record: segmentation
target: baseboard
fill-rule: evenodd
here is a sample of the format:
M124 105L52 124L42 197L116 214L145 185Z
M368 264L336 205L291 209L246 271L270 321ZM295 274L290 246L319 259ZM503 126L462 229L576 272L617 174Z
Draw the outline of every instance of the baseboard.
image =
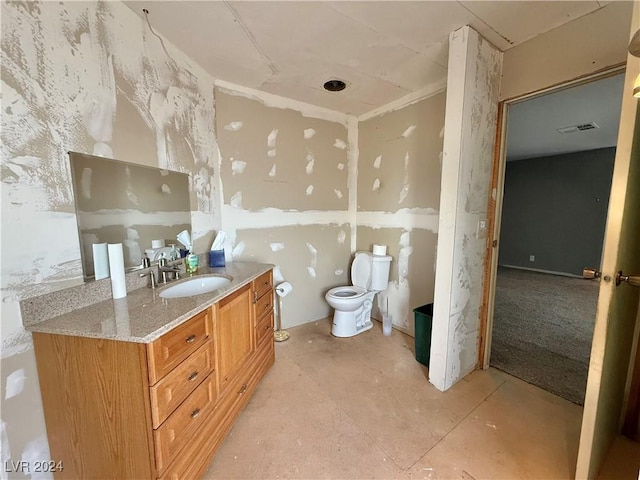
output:
M532 268L514 265L500 264L497 266L502 267L515 269L529 271L554 275L575 278L583 278L583 276L570 273L553 271L541 269Z

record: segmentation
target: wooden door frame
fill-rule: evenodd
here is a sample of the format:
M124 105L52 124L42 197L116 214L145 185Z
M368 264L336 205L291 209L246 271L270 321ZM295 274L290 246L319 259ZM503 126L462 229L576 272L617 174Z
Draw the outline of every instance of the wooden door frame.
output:
M497 268L498 264L499 239L504 192L504 181L506 165L506 144L509 107L518 103L551 93L599 80L622 73L626 68L626 62L602 69L596 72L532 92L504 100L499 103L493 166L488 204L488 231L484 269L483 276L483 286L478 357L478 368L485 369L489 368L491 349Z

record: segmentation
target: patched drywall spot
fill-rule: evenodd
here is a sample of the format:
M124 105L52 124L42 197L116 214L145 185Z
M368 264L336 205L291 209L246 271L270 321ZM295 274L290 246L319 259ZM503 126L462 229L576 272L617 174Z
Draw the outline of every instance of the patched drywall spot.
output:
M315 161L313 154L309 153L306 158L307 160L307 164L305 168L305 171L307 175L311 175L313 173Z
M344 230L340 230L337 237L337 240L339 244L344 244L346 239L346 233Z
M372 188L373 191L376 191L380 189L381 183L379 178L376 178L373 183Z
M231 197L230 204L232 207L242 209L242 192L237 192Z
M400 204L404 202L407 197L409 193L409 188L410 188L409 184L405 184L400 190L398 204Z
M276 265L273 270L273 279L275 284L277 285L277 284L285 281L285 278L283 274L282 275L281 267Z
M24 388L25 378L24 369L18 369L7 376L6 380L5 391L5 400L6 400L22 393Z
M406 129L403 133L402 136L406 138L412 135L414 132L416 128L416 126L414 125L412 125Z
M382 155L378 155L375 159L373 165L374 168L379 169L381 165L382 159Z
M229 123L224 126L224 129L228 131L237 131L241 129L243 125L243 121L234 121Z
M276 155L276 149L271 149L267 151L267 156L271 158L274 158Z
M276 175L277 167L276 169L276 164L273 164L268 174L269 177L275 177Z
M45 434L42 435L28 443L22 453L21 460L27 465L31 466L30 477L32 480L51 479L51 472L41 468L40 471L36 471L35 466L43 463L43 459L50 459L50 454L47 439ZM59 461L62 459L56 459Z
M312 128L308 128L304 130L304 139L307 140L312 138L316 133L316 131Z
M172 192L171 187L166 184L162 184L161 187L161 191L163 194L170 195Z
M0 460L2 461L2 465L5 466L7 465L11 458L11 450L8 435L7 429L7 425L5 421L0 419ZM4 479L7 478L3 473L0 477Z
M339 190L338 189L334 189L334 192L337 198L340 199L343 197L343 193Z
M344 270L339 268L334 271L334 274L337 276L341 276L344 272Z
M276 146L276 143L279 129L275 128L269 134L267 138L267 143L268 147L273 148Z
M241 241L236 244L232 250L232 254L234 258L237 257L241 256L244 252L246 246L244 242Z
M275 243L270 243L270 247L272 252L277 252L282 250L285 248L285 244L282 242L277 242Z
M305 191L305 192L307 196L308 196L312 195L314 188L314 186L312 185L308 185Z
M317 264L318 252L316 248L310 243L307 243L307 247L311 256L311 258L309 267L307 267L309 275L313 278L316 278L316 268Z
M243 173L245 171L247 164L247 162L240 160L233 160L232 163L232 174L234 175Z
M337 169L340 170L344 170L345 166L345 164L343 163L338 163L337 165Z
M347 148L347 144L341 139L336 139L333 146L341 150L345 150Z

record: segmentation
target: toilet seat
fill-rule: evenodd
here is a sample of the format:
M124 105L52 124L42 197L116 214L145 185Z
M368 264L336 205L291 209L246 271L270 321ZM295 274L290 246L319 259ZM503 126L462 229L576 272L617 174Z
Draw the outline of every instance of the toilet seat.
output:
M340 286L330 289L327 293L327 295L332 297L344 299L354 299L362 296L366 294L367 290L363 288L356 286Z
M353 261L351 267L351 281L352 285L367 290L369 289L371 283L372 257L368 252L358 252Z

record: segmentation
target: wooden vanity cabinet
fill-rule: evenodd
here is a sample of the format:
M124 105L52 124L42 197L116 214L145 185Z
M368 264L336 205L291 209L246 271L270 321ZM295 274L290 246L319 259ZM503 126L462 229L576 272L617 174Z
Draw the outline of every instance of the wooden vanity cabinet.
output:
M33 334L51 458L64 463L64 471L56 473L56 478L152 478L183 479L198 478L207 468L215 452L262 377L274 361L273 336L261 333L265 325L273 326L273 291L270 271L148 344L40 333ZM262 310L265 296L271 298L271 311ZM263 283L266 279L271 286L269 291Z
M258 347L273 350L274 310L274 296L272 270L270 270L253 281L254 299L254 334L255 342Z

